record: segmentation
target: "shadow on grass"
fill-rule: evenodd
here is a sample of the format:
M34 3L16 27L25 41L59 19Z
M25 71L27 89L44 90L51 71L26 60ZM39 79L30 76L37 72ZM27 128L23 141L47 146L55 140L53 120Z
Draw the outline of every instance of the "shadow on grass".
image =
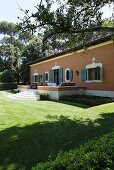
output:
M91 106L79 103L66 101L58 100L60 101L52 101L55 102L65 104L78 107L80 108L87 109L92 107L94 106Z
M101 116L101 118L93 122L92 121L88 119L83 122L82 120L72 120L67 117L62 116L58 117L54 117L57 120L54 122L48 122L38 123L31 125L30 125L23 127L19 127L19 125L4 130L0 132L0 169L6 170L9 167L10 170L18 169L22 170L27 170L31 169L31 167L36 165L38 162L42 161L46 161L50 155L51 155L53 159L60 150L67 151L71 149L73 149L86 142L89 140L91 140L101 136L106 133L111 132L114 127L114 113L106 113ZM53 117L52 116L48 115L48 119L46 120L52 119Z

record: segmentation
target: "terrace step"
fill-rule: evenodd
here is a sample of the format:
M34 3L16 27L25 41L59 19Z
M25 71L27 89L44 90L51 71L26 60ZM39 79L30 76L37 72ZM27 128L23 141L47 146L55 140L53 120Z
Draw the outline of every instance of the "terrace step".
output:
M19 93L14 94L10 94L8 97L11 99L25 99L36 100L40 100L40 95L39 95L37 90L26 90L28 91L24 91Z

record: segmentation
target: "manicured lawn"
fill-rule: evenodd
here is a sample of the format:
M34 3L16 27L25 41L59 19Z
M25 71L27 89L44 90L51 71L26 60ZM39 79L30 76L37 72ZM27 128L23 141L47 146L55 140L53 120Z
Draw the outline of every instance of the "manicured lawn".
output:
M106 133L111 132L114 127L114 103L99 106L95 107L88 107L79 104L71 105L71 103L61 103L49 101L33 101L15 100L11 100L7 98L8 92L0 92L0 170L17 170L29 170L33 166L35 166L38 162L47 160L49 156L55 157L58 152L62 150L67 151L75 148L89 140L99 137Z

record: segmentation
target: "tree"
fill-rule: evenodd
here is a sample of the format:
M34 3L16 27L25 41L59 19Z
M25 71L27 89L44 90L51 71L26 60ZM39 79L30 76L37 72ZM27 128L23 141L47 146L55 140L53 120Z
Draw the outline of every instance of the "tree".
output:
M17 25L13 23L8 23L7 21L4 21L0 22L0 34L2 34L6 35L6 34L10 36L11 37L16 36L19 31L19 29L18 25Z
M23 51L22 56L25 57L26 57L27 62L35 60L39 58L42 51L42 40L36 36L34 35L26 45L25 49Z
M9 23L5 21L1 22L0 23L0 34L2 34L5 36L1 39L0 46L0 67L1 65L0 71L2 72L1 74L3 78L1 79L4 81L14 81L19 82L20 76L20 72L21 56L22 50L23 52L24 45L19 39L19 33L20 33L18 29L17 25L13 24L14 23Z
M104 5L109 4L114 1L112 0L85 0L56 0L56 3L58 3L57 8L54 12L53 7L53 0L44 0L46 1L40 0L40 4L36 5L36 12L29 14L29 10L25 10L21 9L24 13L25 14L24 18L21 19L20 27L24 30L31 30L33 34L37 29L42 30L40 29L48 30L48 37L53 34L64 34L62 33L68 34L83 33L92 31L113 31L114 29L114 28L105 26L102 25L102 20L101 18L102 14L101 9Z
M26 43L25 47L22 52L22 57L21 72L21 79L25 84L25 82L29 82L29 67L28 63L31 61L37 60L38 58L42 57L43 52L42 51L42 39L35 35L33 35L29 41L27 42L29 43Z
M20 82L18 81L27 82L29 81L29 77L28 72L29 72L27 63L31 60L37 59L39 56L38 57L40 46L40 39L37 38L37 36L33 35L29 32L23 32L19 30L19 26L15 24L6 22L7 21L2 21L4 22L0 22L0 34L2 34L4 35L2 39L0 41L0 63L1 81L7 81L7 82L11 81Z
M8 37L4 37L1 42L0 49L1 47L0 57L2 60L2 62L4 65L3 69L0 71L8 70L12 75L13 73L12 77L12 80L18 82L19 82L20 66L21 60L21 56L23 48L23 44L18 40L13 37L13 38Z

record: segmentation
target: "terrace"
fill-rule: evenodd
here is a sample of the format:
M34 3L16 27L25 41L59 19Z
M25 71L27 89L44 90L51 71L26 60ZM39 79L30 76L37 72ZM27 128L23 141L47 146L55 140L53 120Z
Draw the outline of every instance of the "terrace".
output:
M18 89L20 89L22 91L30 89L37 89L40 95L40 93L47 93L49 94L49 98L55 100L59 100L60 96L67 95L71 95L82 94L86 88L85 87L77 86L74 82L70 82L66 83L67 82L62 82L60 86L56 86L56 83L51 83L41 82L37 82L39 83L34 82L34 83L31 84L33 85L18 85Z

